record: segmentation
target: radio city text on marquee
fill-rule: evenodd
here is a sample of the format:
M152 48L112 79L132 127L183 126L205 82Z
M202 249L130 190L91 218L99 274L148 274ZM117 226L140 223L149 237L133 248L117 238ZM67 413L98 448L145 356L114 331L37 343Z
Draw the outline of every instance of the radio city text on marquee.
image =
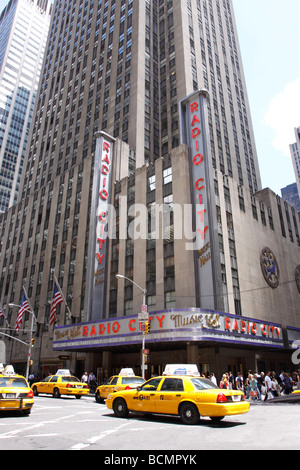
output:
M257 337L276 339L281 339L281 330L280 326L265 323L261 321L243 318L236 319L223 313L213 312L209 313L203 312L188 314L172 312L159 313L149 314L149 321L152 323L151 330L158 332L171 328L176 329L193 327L197 327L203 329L220 330L227 333L242 335L249 335ZM55 331L55 340L58 341L63 339L88 338L136 333L140 332L140 324L138 317L115 319L111 321L96 322L68 327L58 327Z

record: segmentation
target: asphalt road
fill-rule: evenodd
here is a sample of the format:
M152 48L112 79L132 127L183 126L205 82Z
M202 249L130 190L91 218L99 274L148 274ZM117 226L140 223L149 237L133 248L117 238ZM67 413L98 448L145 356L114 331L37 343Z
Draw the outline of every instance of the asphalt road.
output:
M140 459L124 462L130 466L134 467L147 464L155 464L152 450L163 459L162 451L168 451L172 461L155 463L184 463L183 454L193 464L195 455L199 458L202 450L300 450L300 398L292 400L276 400L265 403L253 403L248 414L225 418L220 424L215 424L208 418L202 418L197 426L184 426L178 417L152 415L148 416L130 414L127 420L118 418L104 405L95 403L94 397L84 397L80 400L70 397L56 399L46 396L35 397L35 404L29 417L24 417L9 413L0 413L0 450L102 450L99 458L105 463L123 463L114 460L125 456Z

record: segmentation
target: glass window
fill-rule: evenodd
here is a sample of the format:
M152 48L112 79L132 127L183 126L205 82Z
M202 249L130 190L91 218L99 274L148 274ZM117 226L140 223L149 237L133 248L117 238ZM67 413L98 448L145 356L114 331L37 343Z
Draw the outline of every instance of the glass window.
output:
M143 378L135 377L122 377L122 384L140 384L144 383L144 379Z
M163 172L163 184L169 184L167 183L172 182L172 168L170 167L166 169Z
M220 388L216 386L211 380L207 379L193 378L191 380L196 390L202 390L213 389L217 389Z
M146 382L141 388L141 390L146 391L156 391L160 382L161 382L161 378L153 378Z
M182 379L176 378L165 378L161 388L161 391L184 391L184 385Z

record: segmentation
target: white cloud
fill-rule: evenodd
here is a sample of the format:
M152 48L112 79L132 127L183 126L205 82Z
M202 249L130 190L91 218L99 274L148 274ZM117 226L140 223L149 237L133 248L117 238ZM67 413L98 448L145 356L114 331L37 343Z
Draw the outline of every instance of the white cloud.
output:
M295 81L287 84L282 92L278 94L270 101L268 110L265 115L263 122L275 131L276 136L272 143L273 147L277 150L283 152L286 156L290 156L289 145L294 143L296 139L295 140L294 128L299 127L300 125L300 77Z

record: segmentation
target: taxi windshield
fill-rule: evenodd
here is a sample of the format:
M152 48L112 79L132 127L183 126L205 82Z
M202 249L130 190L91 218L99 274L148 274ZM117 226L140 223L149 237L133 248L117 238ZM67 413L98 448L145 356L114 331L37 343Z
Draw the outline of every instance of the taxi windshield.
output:
M21 377L0 377L0 388L18 387L19 388L28 388L28 386L25 379Z
M208 379L198 378L193 378L191 380L196 390L219 389L218 388L212 381Z
M61 382L80 382L79 379L73 376L61 376Z

